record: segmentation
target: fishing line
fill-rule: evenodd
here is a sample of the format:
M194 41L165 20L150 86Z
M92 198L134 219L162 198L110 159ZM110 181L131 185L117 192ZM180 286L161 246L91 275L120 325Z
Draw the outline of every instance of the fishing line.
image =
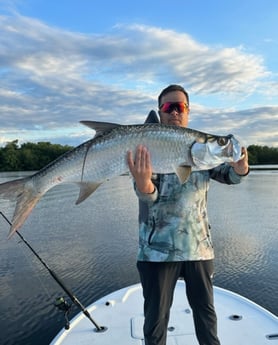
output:
M51 296L49 288L48 288L46 283L45 283L40 275L37 270L41 270L42 269L37 266L36 265L36 270L33 264L32 266L32 261L31 254L26 252L26 249L21 246L19 246L20 249L26 260L26 261L29 265L29 266L37 280L47 296L48 296L48 299L51 299ZM20 240L18 243L22 243ZM37 265L37 261L35 264ZM2 211L1 214L2 216Z
M96 332L105 332L108 328L104 326L99 326L91 316L89 312L82 304L78 299L71 291L62 281L53 270L51 270L44 260L43 260L33 248L21 234L16 230L16 233L27 247L28 247L46 269L56 282L64 291L69 297L75 305L79 307L85 316L94 324ZM66 319L66 324L64 328L69 329L70 325L69 326L68 314L70 310L70 305L65 301L63 297L59 297L61 298L56 299L55 304L56 307L63 311ZM11 227L12 223L9 220L4 214L4 213L0 211L0 214Z

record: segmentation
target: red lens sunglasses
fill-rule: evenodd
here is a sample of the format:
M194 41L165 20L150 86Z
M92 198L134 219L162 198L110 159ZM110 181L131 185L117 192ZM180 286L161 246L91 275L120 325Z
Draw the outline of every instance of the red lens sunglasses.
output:
M175 110L180 113L183 113L188 108L188 104L187 104L183 102L167 102L163 104L158 108L163 112L168 113L170 114L173 110Z

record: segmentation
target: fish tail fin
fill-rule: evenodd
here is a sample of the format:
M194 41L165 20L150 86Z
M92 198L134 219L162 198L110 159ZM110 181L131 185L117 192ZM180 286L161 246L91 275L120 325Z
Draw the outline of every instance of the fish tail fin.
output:
M26 178L20 179L7 182L0 185L0 196L1 198L16 202L15 210L13 216L12 223L8 237L9 238L21 227L29 215L32 210L40 199L42 194L37 192L30 178Z

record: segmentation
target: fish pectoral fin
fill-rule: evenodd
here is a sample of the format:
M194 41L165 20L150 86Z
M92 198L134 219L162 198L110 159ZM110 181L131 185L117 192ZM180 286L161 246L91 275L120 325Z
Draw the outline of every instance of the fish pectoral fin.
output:
M179 166L175 168L175 170L181 184L185 183L188 179L191 173L191 166Z
M95 183L81 182L80 184L79 182L80 188L79 196L76 202L76 205L80 204L82 202L90 196L102 183Z

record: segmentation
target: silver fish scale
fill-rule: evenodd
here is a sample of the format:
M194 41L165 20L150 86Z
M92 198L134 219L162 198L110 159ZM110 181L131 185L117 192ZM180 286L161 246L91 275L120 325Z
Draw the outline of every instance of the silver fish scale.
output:
M184 170L176 167L183 165L192 166L194 170L207 169L219 165L220 163L239 159L241 150L239 143L233 136L227 136L224 141L218 140L220 137L185 128L155 124L125 126L114 124L89 121L85 123L96 130L96 136L60 157L33 175L16 181L10 181L0 186L0 194L6 198L17 201L10 232L10 236L19 229L42 196L51 188L61 183L80 183L80 191L77 203L83 202L99 185L106 180L122 174L128 171L127 160L127 153L130 149L134 155L139 144L145 145L150 152L153 170L154 173L169 173L176 172L182 181L185 181L186 175Z
M73 183L80 182L82 178L82 169L84 162L84 158L92 140L91 140L84 143L72 150L67 152L43 168L35 174L31 178L34 185L38 192L43 193L58 184L63 183Z
M199 132L195 132L189 129L169 126L143 125L133 126L121 126L112 130L111 132L103 136L99 136L91 141L91 146L88 151L84 167L83 181L89 181L100 182L104 179L108 179L114 176L122 174L128 171L127 160L127 153L130 149L135 154L136 147L140 144L145 145L150 152L151 156L153 171L156 173L167 173L174 172L175 167L186 162L191 162L190 151L190 147L196 139L196 135L201 136Z

